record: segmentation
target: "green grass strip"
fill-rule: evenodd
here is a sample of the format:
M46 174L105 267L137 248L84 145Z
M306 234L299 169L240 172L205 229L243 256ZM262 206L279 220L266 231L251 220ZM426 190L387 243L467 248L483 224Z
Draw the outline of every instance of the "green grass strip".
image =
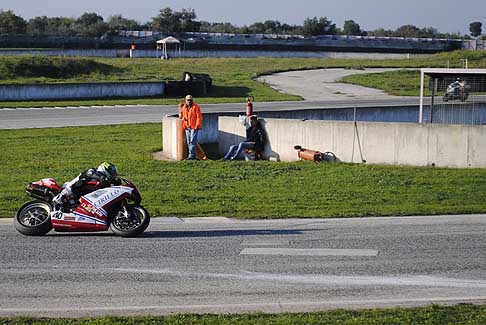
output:
M382 90L391 95L402 96L420 96L420 70L400 70L398 71L391 71L380 73L373 73L357 75L352 75L342 78L343 82ZM425 95L430 96L431 92L428 88L429 77L427 77L425 81L426 88L425 89Z
M469 59L469 68L486 68L486 51L456 51L427 56L416 57L409 59L369 60L365 59L329 59L307 58L205 58L193 59L189 58L168 60L149 59L105 58L82 59L76 58L62 59L22 57L0 56L0 74L4 71L5 76L0 83L9 84L76 82L103 82L152 81L180 80L184 71L196 73L209 73L215 86L207 96L196 99L201 103L242 102L246 96L254 96L257 101L299 100L301 97L284 94L254 80L257 76L284 71L335 68L357 69L368 68L390 68L453 67L461 67L461 59ZM80 101L20 102L0 102L0 107L29 107L131 104L175 105L174 97L163 98L84 100ZM407 77L407 84L403 90L408 94L415 94L419 84L415 73ZM401 86L395 84L401 80L395 80L392 88L400 90ZM10 73L19 70L27 72L20 74Z
M278 163L265 161L257 162L190 161L182 162L165 162L153 160L151 153L160 150L162 145L161 124L135 124L128 125L9 130L0 130L0 217L13 217L17 209L28 200L24 190L27 183L45 177L54 177L61 183L70 180L87 167L94 167L104 160L117 164L121 173L131 179L139 186L144 198L143 204L152 215L189 217L194 216L220 216L250 218L375 216L486 213L486 169L458 169L369 165L340 163L324 163L319 165L311 162Z
M264 325L277 324L331 324L354 325L370 325L377 324L400 325L409 324L418 325L422 324L439 325L486 324L486 306L463 305L451 306L434 306L425 307L366 310L351 311L347 310L340 310L310 313L290 314L286 313L278 314L260 314L218 315L211 314L201 315L192 315L190 314L154 317L150 316L142 317L112 317L69 319L7 318L0 318L0 324L16 324L21 325L50 324L54 325L75 324L85 325L104 324L134 324L199 325L220 324L249 325L260 324Z

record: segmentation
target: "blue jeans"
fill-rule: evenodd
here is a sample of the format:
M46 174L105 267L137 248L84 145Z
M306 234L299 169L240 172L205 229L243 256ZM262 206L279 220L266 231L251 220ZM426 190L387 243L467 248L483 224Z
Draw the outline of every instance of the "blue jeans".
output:
M242 142L238 145L233 145L231 146L226 154L223 159L226 160L231 160L236 159L241 152L245 149L253 149L255 145L254 142Z
M189 156L188 154L188 159L196 159L197 157L196 153L196 149L198 138L198 136L199 130L195 129L189 129L189 128L185 130L185 133L188 146Z

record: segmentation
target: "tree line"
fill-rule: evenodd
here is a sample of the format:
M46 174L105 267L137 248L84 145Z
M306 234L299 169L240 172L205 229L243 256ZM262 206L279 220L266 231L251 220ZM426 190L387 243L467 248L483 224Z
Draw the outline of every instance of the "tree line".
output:
M435 38L459 38L468 37L467 35L440 33L437 29L430 27L420 28L413 25L404 25L394 30L386 30L382 28L370 31L363 30L359 24L353 20L346 20L342 28L337 27L328 17L315 17L305 19L302 25L291 25L275 20L267 20L263 22L256 22L250 25L237 26L227 22L222 23L216 22L198 21L196 13L193 9L183 9L179 12L167 7L160 10L157 16L153 17L150 21L143 23L117 15L110 16L106 21L102 16L96 13L85 13L76 18L39 16L26 20L10 10L0 10L0 34L23 34L35 36L71 36L98 37L116 35L122 30L142 30L158 32L165 34L175 34L186 32L231 33L242 34L281 34L310 36L325 35L381 36L390 37ZM476 37L482 34L481 22L472 22L470 26L471 35Z

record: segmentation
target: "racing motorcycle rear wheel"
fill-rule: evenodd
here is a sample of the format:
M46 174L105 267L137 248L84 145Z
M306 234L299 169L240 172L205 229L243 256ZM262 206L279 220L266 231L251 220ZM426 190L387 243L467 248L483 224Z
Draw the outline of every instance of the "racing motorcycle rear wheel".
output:
M110 228L116 235L123 237L134 237L144 232L148 226L150 222L150 218L149 214L146 209L139 205L131 205L114 211L113 219L111 223Z
M21 233L25 235L32 236L39 236L44 235L49 232L52 228L51 220L50 217L51 207L49 203L41 201L32 201L23 205L18 211L14 219L14 225L17 230Z

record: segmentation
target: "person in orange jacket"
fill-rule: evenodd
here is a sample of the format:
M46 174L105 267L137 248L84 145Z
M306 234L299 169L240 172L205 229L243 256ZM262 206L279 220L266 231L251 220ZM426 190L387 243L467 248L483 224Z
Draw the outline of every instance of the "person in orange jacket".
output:
M187 95L185 98L185 102L180 108L181 112L182 126L185 131L186 139L188 146L189 151L188 160L197 160L196 152L196 148L198 143L198 135L202 127L202 122L203 118L200 107L197 103L195 103L191 95Z

